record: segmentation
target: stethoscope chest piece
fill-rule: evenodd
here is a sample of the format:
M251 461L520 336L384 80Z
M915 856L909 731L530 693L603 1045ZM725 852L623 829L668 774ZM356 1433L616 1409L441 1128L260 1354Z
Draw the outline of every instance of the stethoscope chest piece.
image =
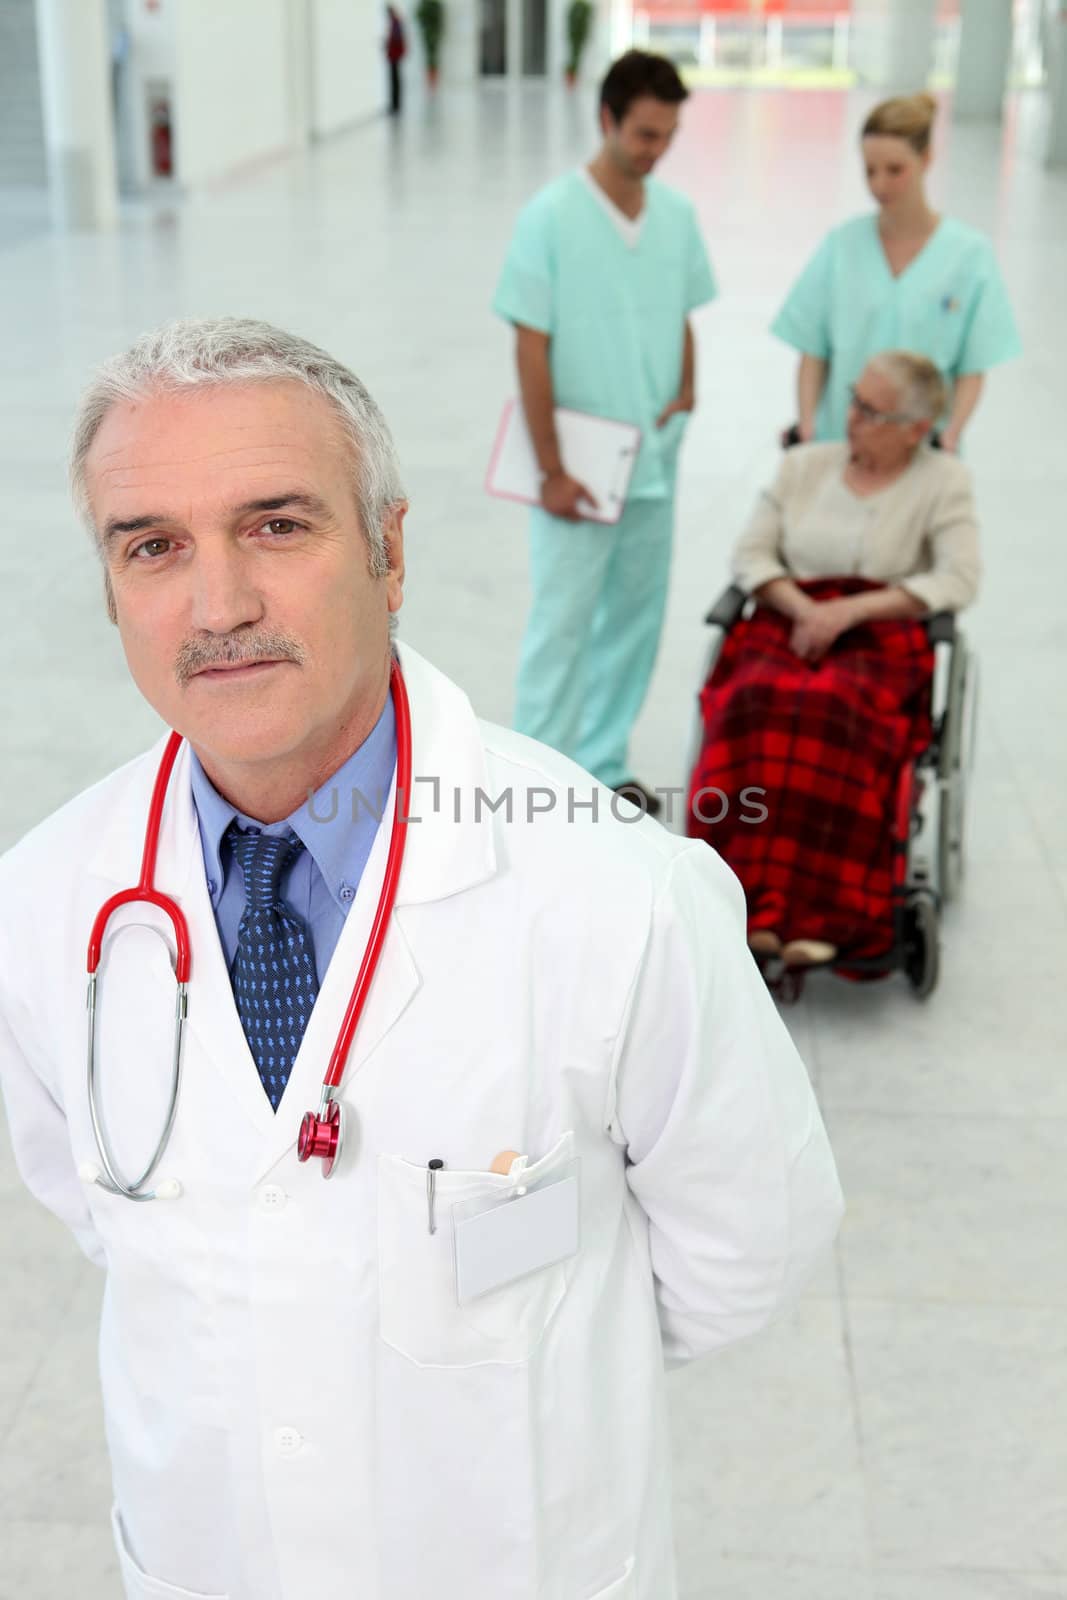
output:
M325 1179L331 1177L342 1150L345 1134L345 1115L342 1103L328 1094L324 1094L317 1113L306 1113L302 1121L298 1141L298 1159L302 1164L314 1157L322 1160L322 1174Z

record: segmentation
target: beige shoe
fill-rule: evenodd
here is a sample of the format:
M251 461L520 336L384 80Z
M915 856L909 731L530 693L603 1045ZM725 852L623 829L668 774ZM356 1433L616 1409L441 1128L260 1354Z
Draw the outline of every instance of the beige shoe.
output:
M756 929L748 936L749 949L756 955L771 957L779 957L782 952L782 943L778 934L772 930L766 929Z
M782 959L788 967L809 967L827 964L833 961L838 953L838 947L828 942L814 939L795 939L787 942L782 949Z

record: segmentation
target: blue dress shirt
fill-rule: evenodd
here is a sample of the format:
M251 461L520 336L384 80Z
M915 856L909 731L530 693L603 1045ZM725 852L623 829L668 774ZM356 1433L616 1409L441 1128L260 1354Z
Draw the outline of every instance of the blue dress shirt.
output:
M396 760L395 719L390 695L382 714L365 741L315 795L284 821L265 825L239 812L215 790L194 752L191 767L191 787L197 815L208 888L228 969L232 969L245 900L243 877L226 834L231 824L273 835L295 833L305 845L280 886L283 902L304 920L310 931L320 987L355 895L387 803Z

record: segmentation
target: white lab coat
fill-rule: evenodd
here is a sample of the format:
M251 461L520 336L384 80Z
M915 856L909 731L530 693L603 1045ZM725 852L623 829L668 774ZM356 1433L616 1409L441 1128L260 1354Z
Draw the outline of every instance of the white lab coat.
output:
M714 852L642 820L628 825L586 810L594 781L548 749L476 719L464 694L410 650L402 648L414 733L416 783L398 907L345 1077L350 1143L332 1181L295 1158L296 1133L318 1090L377 903L389 828L381 828L276 1116L271 1113L241 1030L208 896L184 751L172 777L156 877L188 915L194 950L181 1107L160 1176L182 1184L179 1199L133 1205L79 1179L78 1166L94 1159L85 1091L85 964L88 929L103 899L136 881L158 748L86 791L0 861L0 1066L17 1162L28 1185L107 1270L100 1362L116 1502L114 1524L127 1600L669 1600L675 1595L663 1369L755 1332L786 1306L835 1232L842 1207L835 1167L806 1074L745 949L742 893ZM122 911L105 948L100 1029L105 1116L126 1171L147 1158L166 1102L174 983L154 911ZM580 1161L581 1243L577 1255L459 1309L450 1269L452 1202L503 1183L485 1170L508 1147L548 1172ZM428 1234L425 1163L440 1156L438 1234ZM476 789L495 799L510 790L514 813L473 810Z

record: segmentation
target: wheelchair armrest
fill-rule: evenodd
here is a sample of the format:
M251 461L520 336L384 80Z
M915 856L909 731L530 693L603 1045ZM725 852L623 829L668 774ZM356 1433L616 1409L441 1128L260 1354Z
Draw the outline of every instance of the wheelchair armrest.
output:
M721 594L706 615L704 620L707 625L718 626L727 632L740 618L748 598L744 591L735 585L730 585Z
M925 624L928 638L931 644L951 644L955 642L956 634L956 623L955 614L949 611L941 611L931 615L926 619Z

